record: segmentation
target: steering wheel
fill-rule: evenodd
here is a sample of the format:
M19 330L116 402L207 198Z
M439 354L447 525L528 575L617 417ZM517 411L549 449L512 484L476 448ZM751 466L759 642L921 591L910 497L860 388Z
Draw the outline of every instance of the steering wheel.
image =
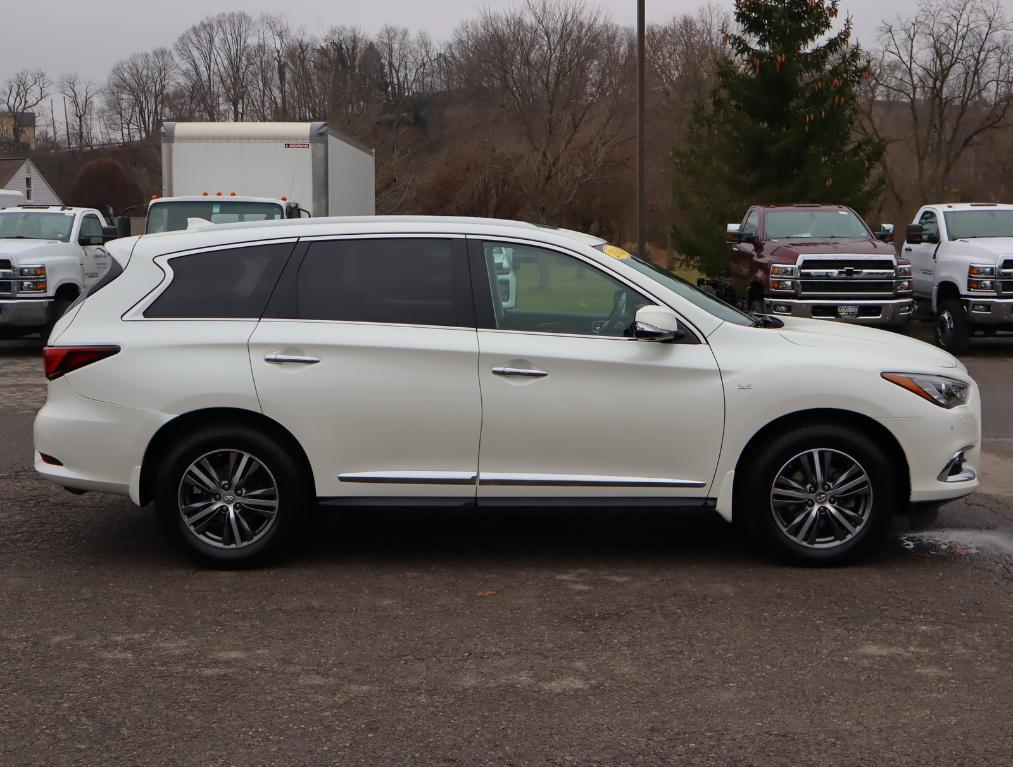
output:
M623 336L628 328L630 322L626 316L629 306L629 295L627 291L621 289L617 291L612 310L602 326L600 334L610 336Z

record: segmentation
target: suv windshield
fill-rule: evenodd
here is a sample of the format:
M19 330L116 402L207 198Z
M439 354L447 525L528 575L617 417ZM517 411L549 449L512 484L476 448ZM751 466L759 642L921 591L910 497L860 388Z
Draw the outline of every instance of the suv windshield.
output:
M702 309L722 320L745 326L758 324L756 318L735 308L708 292L701 290L676 274L650 261L628 253L620 248L602 243L597 249L617 259L659 283L663 286Z
M865 239L870 237L870 232L860 218L850 210L792 209L793 210L771 209L766 214L765 233L766 239Z
M188 228L188 219L198 219L217 224L278 220L284 218L284 210L281 204L269 202L256 202L209 199L210 200L154 202L150 205L147 218L146 233L152 233L184 230Z
M994 209L990 210L969 210L944 212L944 216L948 234L950 240L977 238L1004 237L1013 237L1013 210L1007 209Z
M69 241L75 218L73 212L34 212L6 211L0 213L0 238L13 239L29 239Z

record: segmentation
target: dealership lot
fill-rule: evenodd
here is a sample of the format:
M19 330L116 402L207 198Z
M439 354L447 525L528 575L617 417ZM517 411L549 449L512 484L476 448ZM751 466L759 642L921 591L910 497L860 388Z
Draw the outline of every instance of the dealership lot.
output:
M5 488L0 541L0 690L0 764L534 764L654 764L681 760L701 764L1006 764L1012 751L1013 637L1013 338L978 341L965 361L983 389L985 462L982 492L947 506L933 532L910 536L899 530L874 558L846 569L810 570L772 566L712 515L644 513L473 514L426 511L348 513L319 524L298 554L267 570L217 573L194 568L164 541L149 511L139 512L123 499L91 494L76 497L38 480L31 469L31 423L46 394L37 343L0 343L0 477Z

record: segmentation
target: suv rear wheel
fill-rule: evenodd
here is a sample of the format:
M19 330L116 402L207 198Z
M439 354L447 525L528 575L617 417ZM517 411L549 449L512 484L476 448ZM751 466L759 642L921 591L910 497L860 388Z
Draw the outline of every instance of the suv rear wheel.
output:
M814 424L780 435L764 448L761 456L747 471L742 496L750 525L759 538L779 557L803 564L838 564L865 553L882 538L897 507L897 477L889 471L892 464L888 455L871 440L862 434L840 426Z
M156 480L155 507L162 524L187 553L203 564L224 567L245 567L261 564L277 553L296 525L296 520L308 503L303 471L275 441L250 427L222 427L199 431L188 435L170 449L162 462L163 468Z

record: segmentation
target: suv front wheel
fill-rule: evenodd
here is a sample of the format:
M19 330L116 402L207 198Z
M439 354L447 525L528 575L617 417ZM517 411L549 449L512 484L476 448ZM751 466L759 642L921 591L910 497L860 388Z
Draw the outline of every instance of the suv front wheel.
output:
M291 531L306 502L305 482L299 467L277 443L257 430L242 426L221 426L191 433L169 450L156 481L155 496L156 512L167 531L199 563L222 567L245 567L261 564L278 552Z
M882 538L897 507L897 478L891 471L891 458L872 440L858 432L833 424L815 424L776 436L762 451L761 457L747 469L742 496L749 523L759 538L779 557L803 564L835 564L849 560L866 552Z

